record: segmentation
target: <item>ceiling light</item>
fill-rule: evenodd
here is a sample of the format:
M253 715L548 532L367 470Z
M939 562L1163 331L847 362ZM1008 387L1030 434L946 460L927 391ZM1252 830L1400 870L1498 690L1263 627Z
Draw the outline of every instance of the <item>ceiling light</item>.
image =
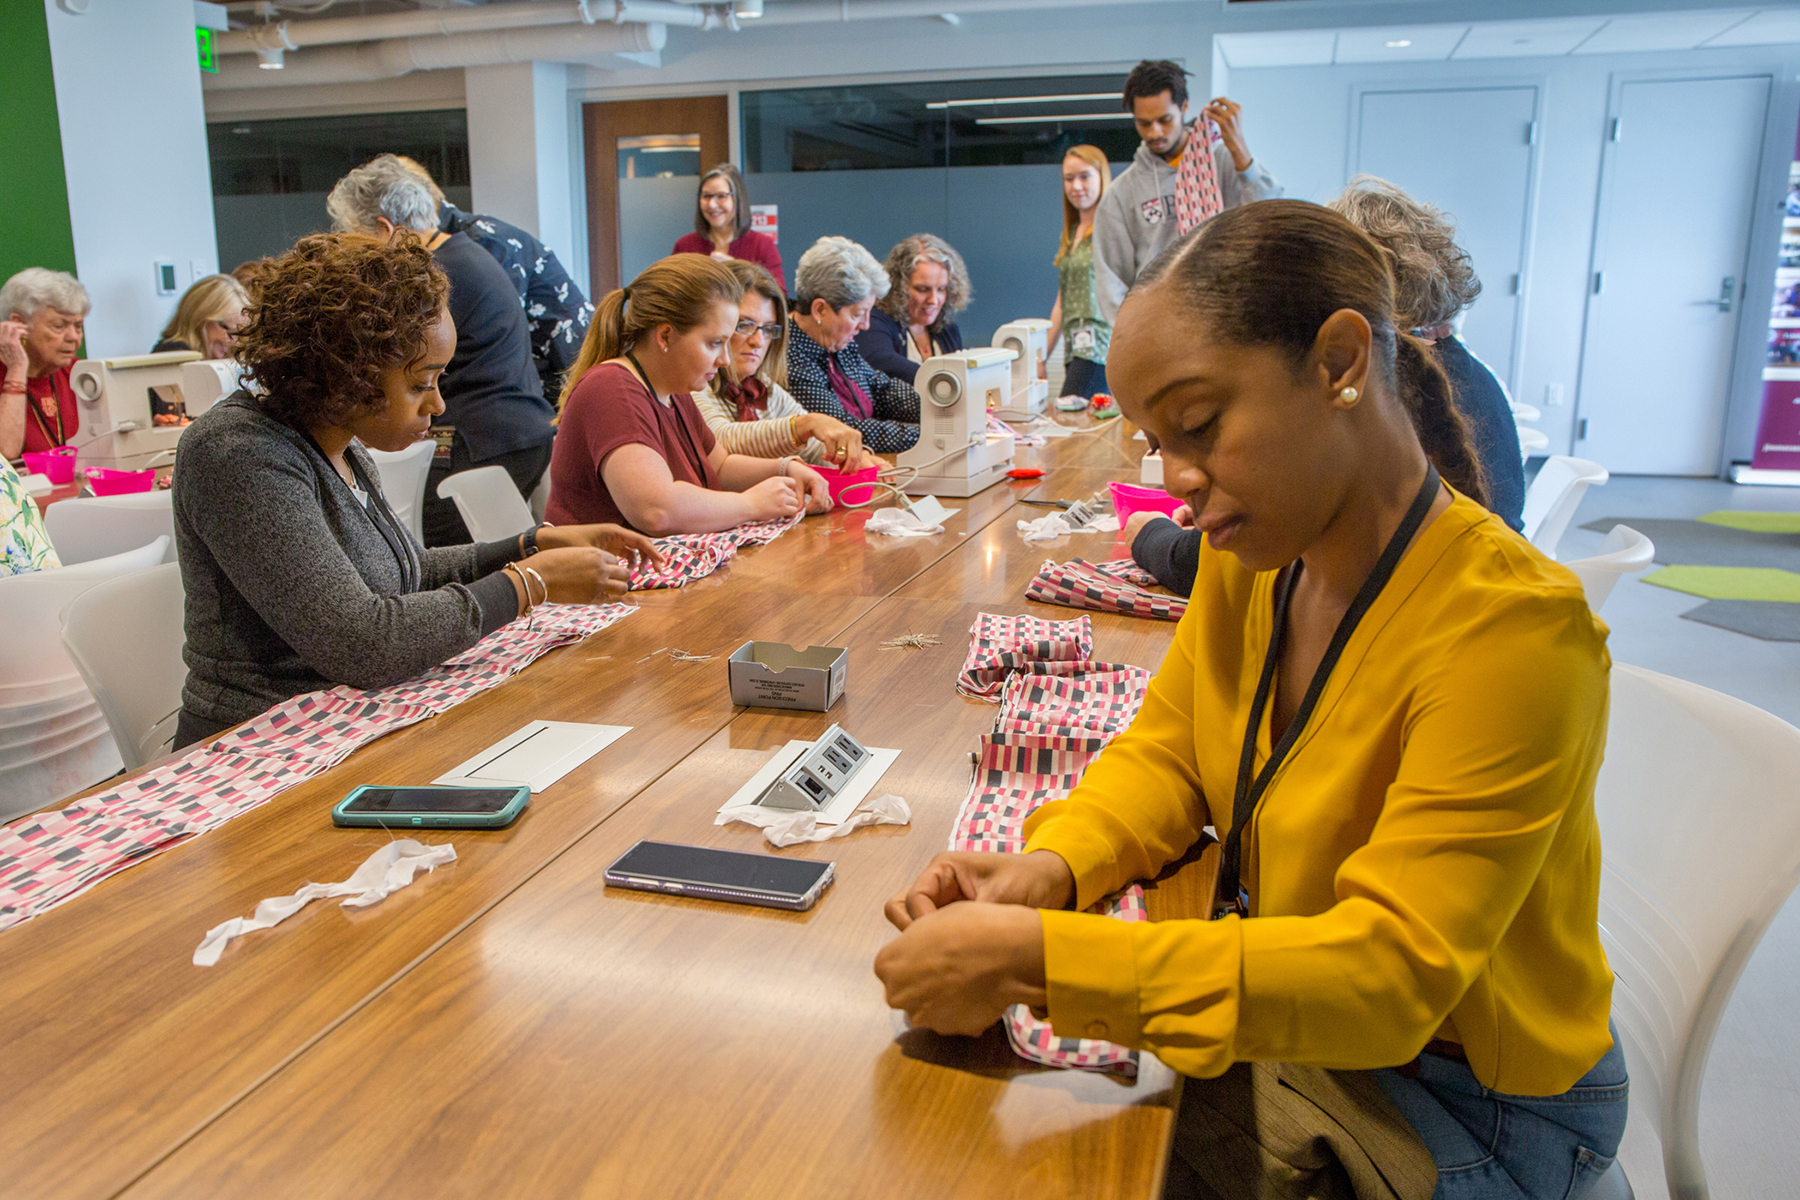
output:
M764 13L763 0L734 0L733 9L733 14L740 19L760 18Z
M275 70L284 69L285 48L276 48L272 49L258 49L256 52L259 57L259 68Z
M1116 99L1119 92L1064 94L966 99L927 103L926 108L933 110L994 104L1021 104Z
M1387 48L1404 48L1409 47L1414 43L1409 39L1398 39L1384 42Z
M978 125L990 125L1040 123L1073 123L1099 121L1132 120L1134 116L1130 113L1109 112L1105 113L1070 114L1043 116L993 117L976 119L974 123Z

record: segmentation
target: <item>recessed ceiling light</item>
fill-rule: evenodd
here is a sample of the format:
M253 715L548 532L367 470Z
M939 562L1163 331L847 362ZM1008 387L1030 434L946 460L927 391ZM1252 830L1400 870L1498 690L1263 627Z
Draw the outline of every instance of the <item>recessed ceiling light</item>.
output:
M1409 39L1398 39L1385 42L1386 48L1404 48L1409 47L1414 43Z

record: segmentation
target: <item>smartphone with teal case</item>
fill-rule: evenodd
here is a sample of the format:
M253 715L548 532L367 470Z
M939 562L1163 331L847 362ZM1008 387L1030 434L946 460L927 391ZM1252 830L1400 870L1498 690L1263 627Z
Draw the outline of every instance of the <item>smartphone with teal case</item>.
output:
M513 822L530 802L531 791L528 785L495 787L414 787L362 786L355 789L334 807L332 814L334 825L349 827L369 827L393 830L424 829L499 829Z

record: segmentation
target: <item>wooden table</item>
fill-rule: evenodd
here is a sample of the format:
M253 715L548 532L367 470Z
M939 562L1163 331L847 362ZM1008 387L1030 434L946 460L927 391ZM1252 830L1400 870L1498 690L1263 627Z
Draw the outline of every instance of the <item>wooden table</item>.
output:
M1013 523L1049 510L1015 507L1017 494L1080 495L1122 477L1143 446L1116 427L1019 453L1051 471L1039 485L1000 486L962 502L938 538L866 538L862 512L817 518L683 591L643 594L640 612L443 715L369 745L336 769L0 938L0 1122L9 1146L0 1195L813 1195L978 1196L1030 1182L1034 1195L1153 1195L1168 1137L1172 1075L1150 1058L1135 1085L1077 1072L1039 1071L1012 1057L998 1034L972 1041L899 1030L869 966L890 935L880 904L942 846L968 785L968 755L994 711L952 691L976 611L1025 611L1022 589L1046 555L1108 557L1111 534L1027 546ZM787 852L837 860L840 879L811 913L791 914L604 890L600 872L640 836L757 849L760 833L711 824L714 809L783 741L820 732L831 720L903 755L881 785L910 799L915 823ZM330 826L326 811L353 784L425 781L534 718L632 725L632 732L548 791L507 831L456 833L458 861L366 911L319 904L273 932L236 942L211 970L188 962L204 930L306 880L343 879L382 839ZM749 638L850 647L849 695L829 715L731 707L721 659ZM1097 653L1154 667L1174 626L1096 613ZM1153 913L1198 912L1210 861L1197 861L1153 889ZM944 644L922 651L881 651L878 643L904 632L935 632ZM670 662L668 646L720 656L710 664Z

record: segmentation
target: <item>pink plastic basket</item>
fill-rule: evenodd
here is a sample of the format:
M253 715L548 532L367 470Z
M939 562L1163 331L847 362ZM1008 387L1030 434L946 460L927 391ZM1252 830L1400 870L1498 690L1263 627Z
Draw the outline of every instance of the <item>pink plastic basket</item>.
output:
M27 453L22 456L29 472L46 475L52 484L63 485L72 483L77 454L76 449L69 447L60 447L48 451Z
M1108 485L1111 490L1116 514L1122 529L1134 513L1146 510L1168 515L1183 504L1185 500L1170 495L1163 490L1116 482L1112 482Z
M91 467L86 473L88 485L96 496L101 496L147 492L154 487L156 475L155 469L139 471L122 471Z
M845 473L829 466L819 465L814 468L823 476L827 484L829 494L834 505L865 503L875 495L877 489L871 485L877 480L880 468L874 467L851 473Z

